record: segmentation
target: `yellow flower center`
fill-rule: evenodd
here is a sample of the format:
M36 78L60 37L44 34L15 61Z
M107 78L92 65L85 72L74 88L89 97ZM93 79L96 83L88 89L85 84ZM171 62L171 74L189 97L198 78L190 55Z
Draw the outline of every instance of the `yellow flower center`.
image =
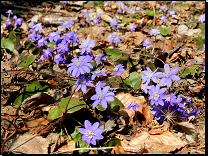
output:
M58 55L56 55L55 58L57 59L61 56Z
M104 97L102 94L100 95L99 95L102 100Z
M54 33L50 36L55 36L57 34Z
M49 54L49 51L44 52L47 54Z
M117 71L118 70L117 66L115 69L114 67L114 71Z
M81 66L81 62L79 60L77 63L77 66Z
M133 107L135 104L134 100L131 104Z
M89 135L91 136L92 135L92 131L89 131L88 134Z
M152 77L152 73L151 73L147 76Z
M62 46L62 49L65 49L65 46Z

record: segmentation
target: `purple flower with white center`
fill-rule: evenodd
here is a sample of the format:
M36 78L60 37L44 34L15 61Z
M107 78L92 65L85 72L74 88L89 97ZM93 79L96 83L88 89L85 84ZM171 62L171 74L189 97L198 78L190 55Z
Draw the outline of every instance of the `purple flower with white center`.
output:
M97 18L99 18L102 14L103 13L99 13L98 15L97 13Z
M132 32L133 30L134 32L136 27L134 23L132 24L131 24L129 28L131 31Z
M141 8L140 7L136 7L136 11L139 11Z
M203 23L205 20L205 14L201 16L200 16L198 20L198 22L199 22Z
M121 27L119 26L114 27L117 29L121 29Z
M63 1L64 4L67 4L67 1Z
M43 37L45 38L40 38L42 39L38 40L37 46L41 47L42 46L45 44L48 44L47 40L46 42L47 38L48 37Z
M46 58L50 57L48 56L52 57L52 49L50 48L46 48L48 49L43 49L44 54L42 55Z
M171 11L170 14L170 15L174 15L175 13L175 11Z
M108 4L106 1L105 4L102 6L106 7Z
M106 60L108 57L108 55L104 55L104 54L101 56L99 56L94 59L97 60L97 63L100 63L101 59Z
M37 30L42 31L42 23L37 23L39 24L34 25L34 27L33 27L35 31L39 31Z
M45 58L44 55L41 55L40 59L39 60L39 61L43 61L47 58Z
M205 45L204 43L202 50L205 50Z
M12 26L12 22L9 20L6 21L6 26Z
M156 36L156 35L160 34L160 30L156 29L152 29L148 34Z
M9 9L6 13L13 15L13 12L10 10Z
M37 36L37 35L35 31L32 31L32 34L28 34L28 37L30 37L30 39L35 41Z
M114 35L116 34L109 34L108 39L107 39L109 43L112 39L113 41L116 36Z
M36 40L40 40L42 37L42 35L38 34L37 33Z
M86 22L88 25L89 21L89 18L86 18Z
M165 10L165 6L161 6L161 10Z
M71 28L73 26L71 25L75 23L71 20L70 20L62 24L61 25L61 29Z
M23 18L19 18L15 20L15 25L18 26L16 25L21 25L23 20Z
M180 108L184 107L183 100L183 98L182 97L178 97L176 100L176 102Z
M177 98L175 94L169 94L164 96L166 97L164 100L164 102L166 102L170 104L172 106L174 106L174 102L175 104L177 102ZM181 100L182 102L182 99Z
M179 79L180 81L180 77L176 75L173 74L176 74L178 72L179 68L175 68L170 71L170 67L167 63L166 65L165 63L164 68L165 73L161 73L163 74L161 76L163 77L160 81L159 85L162 86L165 82L167 86L167 87L171 87L172 83L172 80L178 81Z
M13 17L14 20L17 20L17 16L15 14Z
M136 14L136 12L134 11L132 11L131 14Z
M145 47L149 46L149 44L150 46L152 42L149 41L149 38L145 39L147 40L143 39L142 45Z
M48 38L50 42L54 42L52 41L58 42L56 41L60 38L59 34L62 32L60 31L55 31L57 32L52 32L49 34L49 38Z
M165 6L164 11L168 11L168 7L166 7Z
M156 71L160 68L157 68L153 73L149 67L146 67L147 70L141 72L146 75L141 78L142 80L143 78L143 83L145 83L149 84L150 80L151 80L155 83L159 82L158 81L158 79L156 77L161 75L162 73L161 72L157 72L156 74Z
M166 18L168 17L164 16L161 16L161 21L166 21Z
M163 98L164 100L166 97L166 96L162 94L166 91L166 88L164 88L160 89L160 85L155 85L157 86L152 85L149 91L149 100L151 100L150 103L152 105L156 105L156 106L160 105L163 106L164 104Z
M116 73L117 76L121 76L121 71L125 71L126 70L122 67L125 67L120 64L119 64L117 65L116 66L113 70L113 77Z
M117 12L117 13L121 13L122 11L122 9L118 9Z
M121 39L120 41L121 37L115 36L114 40L113 38L113 43L117 44L117 43L121 41Z
M110 102L114 101L114 97L112 96L116 95L112 92L106 93L109 91L110 87L111 86L105 86L103 89L103 90L99 87L97 87L95 88L96 94L91 97L91 100L95 100L92 107L95 108L100 102L102 106L105 110L107 107L107 101L111 101Z
M99 23L99 21L100 20L96 19L94 20L93 21L93 22L95 25Z
M137 104L136 101L132 101L130 105L129 104L128 109L132 109L131 108L135 111L136 111L136 107L139 108L140 108L140 105Z
M171 4L169 5L172 5L176 3L176 1L171 1Z
M117 24L117 22L115 18L113 18L113 19L110 23L111 26L116 26Z
M36 23L31 22L29 25L29 28L32 28L30 29L34 28L35 24Z
M86 52L91 52L91 49L89 48L93 48L95 46L94 41L95 43L95 40L91 40L90 42L90 37L89 37L85 40L86 39L82 39L81 44L80 46L79 44L79 48L82 48L80 52L81 56L82 55Z
M90 64L92 63L88 63L92 60L92 57L88 56L81 56L78 58L73 58L71 61L73 62L67 65L67 67L69 67L67 71L67 73L71 72L72 70L72 76L74 77L78 77L82 74L86 73L90 73L90 69L88 68L92 68L94 67Z
M144 94L147 94L149 89L152 87L147 84L149 83L142 83L140 87L142 88L140 89L146 93Z
M123 2L118 2L118 6L119 5L123 4Z
M123 9L126 10L129 8L125 5L124 7L123 5Z
M86 77L86 79L84 75L83 75L79 77L81 78L75 82L75 84L79 84L78 85L75 91L76 93L81 87L82 92L85 93L86 93L87 87L87 86L94 87L94 86L91 82L87 82L91 80L91 78L90 77Z
M93 74L91 78L93 79L91 80L94 80L96 76L107 76L107 71L106 73L105 69L99 70L101 69L97 69Z
M172 15L171 18L176 18L178 16L176 15Z
M55 63L58 64L59 64L59 62L63 61L63 57L62 59L63 54L62 53L60 54L55 55L54 60Z
M83 11L82 13L83 15L87 15L89 13L87 11Z
M64 40L62 42L58 44L57 51L62 53L66 53L64 52L69 51L69 46L68 48L69 44L69 43Z
M159 9L159 12L162 12L162 9Z
M101 81L97 81L99 82L96 84L96 88L97 87L103 88L106 84L107 83L102 83Z
M102 140L104 137L100 134L103 130L102 128L98 128L99 126L99 122L94 123L91 127L91 125L90 121L86 120L85 120L84 124L85 128L79 128L78 130L81 134L85 134L82 136L82 140L87 142L88 145L93 144L91 145L96 145L96 139L98 140Z
M72 43L76 43L75 42L79 43L79 39L76 32L70 32L69 36L70 34L70 38L69 38Z
M181 116L179 116L185 119L188 118L191 120L192 118L189 117L194 116L200 113L201 111L201 109L199 109L196 111L193 109L189 115L187 112L183 112L185 113Z

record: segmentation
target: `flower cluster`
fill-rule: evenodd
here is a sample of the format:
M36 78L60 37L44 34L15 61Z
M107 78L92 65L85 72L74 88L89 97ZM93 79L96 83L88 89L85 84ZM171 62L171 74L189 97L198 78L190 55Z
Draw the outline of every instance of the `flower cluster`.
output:
M117 36L114 35L116 34L109 34L108 39L107 39L109 43L111 41L116 44L121 41L121 37Z
M16 28L17 26L22 24L23 18L17 18L16 14L15 16L14 14L13 18L15 21L14 23L15 25ZM10 14L8 16L8 20L4 23L6 23L6 26L12 26L12 21L9 20L10 15L13 15L13 12L10 10L9 10L5 13Z

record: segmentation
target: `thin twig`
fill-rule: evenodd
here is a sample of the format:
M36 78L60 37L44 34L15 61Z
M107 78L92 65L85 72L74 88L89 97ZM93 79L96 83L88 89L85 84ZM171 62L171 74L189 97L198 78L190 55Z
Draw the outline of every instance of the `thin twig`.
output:
M145 55L140 53L139 55L140 55L152 58L160 60L163 64L165 64L161 59L156 57L152 56Z
M91 25L89 13L88 11L88 16L90 28L92 40L94 40L94 38Z

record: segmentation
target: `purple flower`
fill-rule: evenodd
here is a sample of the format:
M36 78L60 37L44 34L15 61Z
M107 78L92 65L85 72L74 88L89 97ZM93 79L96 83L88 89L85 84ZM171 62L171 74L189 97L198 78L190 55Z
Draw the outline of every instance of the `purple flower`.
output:
M81 78L75 82L75 84L79 84L78 85L75 91L76 93L81 87L82 92L85 93L86 93L87 87L88 86L93 87L95 86L91 83L87 81L90 81L92 79L88 77L84 78L86 77L83 75L79 77Z
M200 16L198 20L198 22L199 22L203 23L205 20L205 14L201 16Z
M96 84L96 88L97 87L103 88L106 84L107 83L102 83L101 81L97 81L99 82Z
M42 37L42 35L38 34L37 35L35 40L40 40Z
M15 25L18 26L16 25L21 25L21 24L23 20L23 18L19 18L15 20Z
M86 19L86 23L89 23L89 19L87 17Z
M170 14L170 15L174 15L175 13L175 11L171 11Z
M67 4L67 1L63 1L64 4Z
M63 57L62 59L63 54L61 53L62 54L57 54L54 58L54 62L57 64L59 64L60 61L63 61Z
M72 76L74 77L78 77L82 74L86 73L90 73L90 69L88 68L92 68L94 67L90 64L92 63L88 63L92 60L92 57L88 56L81 56L78 58L73 58L71 61L73 62L67 65L67 67L69 67L67 71L67 73L68 73L72 71Z
M37 45L40 47L44 45L44 44L48 44L47 40L46 42L47 37L43 37L45 38L41 38L40 41L39 39Z
M171 15L171 18L176 18L178 16L176 15Z
M95 25L99 23L99 21L100 20L96 19L94 20L93 21L93 22Z
M123 9L126 10L129 8L125 5L124 7L123 5Z
M132 24L131 24L129 28L131 31L132 32L133 30L134 32L136 27L134 23Z
M39 61L43 61L47 58L45 58L44 55L41 55L40 59L39 60Z
M116 66L113 70L113 77L116 73L117 76L121 76L121 71L125 71L126 70L122 67L125 67L120 64L119 64L117 65Z
M42 23L39 23L35 25L34 24L33 28L35 31L39 31L37 30L42 31Z
M205 50L205 45L204 43L202 50Z
M89 146L91 142L92 145L96 145L96 139L98 140L102 140L104 137L100 134L103 130L102 128L98 128L99 126L99 122L94 123L91 127L91 123L87 120L85 120L84 124L85 128L79 128L78 130L81 134L85 134L82 136L82 140L87 142L87 143Z
M61 32L61 31L57 31L55 32L51 32L49 35L49 41L51 42L55 41L56 43L57 41L60 37L59 35Z
M134 11L132 11L131 14L136 14L136 12Z
M162 9L159 9L159 12L162 12Z
M113 19L110 23L111 26L116 26L117 24L117 22L115 18L113 18Z
M12 22L9 20L6 21L6 26L12 26Z
M116 95L112 92L106 93L109 91L110 87L111 86L107 86L103 88L103 90L99 87L97 87L95 88L96 94L91 97L91 100L95 100L93 104L93 108L95 108L100 102L102 106L105 110L107 107L107 101L111 101L110 102L114 101L114 97L112 96Z
M73 26L71 25L75 23L71 20L70 20L68 21L63 24L61 24L61 29L71 28Z
M149 83L142 83L140 87L142 88L140 89L146 93L144 94L147 94L149 89L152 87L147 84Z
M28 37L30 37L30 39L35 41L37 36L37 35L35 31L32 31L32 34L28 34Z
M99 13L98 15L97 13L97 18L99 18L102 14L103 13Z
M114 35L116 34L109 34L108 39L107 39L109 43L112 39L113 41L116 36Z
M78 43L79 43L79 39L76 32L70 32L70 41L73 43L77 42Z
M106 7L108 4L106 1L105 4L102 6Z
M165 95L165 97L164 102L168 102L171 106L174 106L174 102L175 104L177 100L177 98L175 94L168 94L170 95ZM182 97L181 100L182 102Z
M106 73L105 69L99 70L101 69L97 69L93 74L91 78L93 79L91 80L94 80L96 76L107 76L107 71Z
M156 35L160 34L160 30L156 29L152 29L148 34L156 36Z
M156 77L162 74L161 72L157 72L156 74L156 71L160 68L157 68L153 73L149 67L146 67L147 70L141 72L145 74L146 75L141 78L142 80L143 78L143 83L145 83L149 84L150 80L151 80L156 83L158 82L158 79Z
M132 109L131 108L135 111L136 111L136 107L139 108L140 108L140 105L137 104L136 101L132 101L130 105L129 104L128 109Z
M166 96L162 94L166 91L166 88L164 88L160 89L160 85L155 85L157 86L152 85L149 91L149 100L151 100L150 103L152 105L157 105L155 106L159 105L163 106L164 104L163 99L167 98L166 97Z
M82 48L80 52L81 56L82 55L86 52L91 52L91 49L89 48L93 48L95 46L94 41L95 43L95 40L91 40L90 42L90 37L89 37L85 40L86 39L82 39L82 41L80 42L82 42L80 46L79 44L79 48Z
M136 11L139 11L141 8L140 7L136 7Z
M6 13L13 15L13 12L10 10L9 9Z
M117 29L121 29L121 27L119 26L114 27Z
M87 15L89 13L87 11L83 11L82 13L83 15Z
M117 44L117 43L121 41L121 39L120 41L121 37L115 36L114 40L113 38L113 43Z
M168 7L166 7L165 6L164 11L168 11Z
M52 50L51 48L46 48L48 49L43 49L44 54L42 55L46 58L50 57L48 56L52 57L52 52L51 54Z
M64 40L62 42L58 44L57 51L60 52L65 53L65 51L69 51L69 43Z
M123 2L118 2L118 6L119 5L123 4Z
M122 9L118 9L117 12L117 13L121 13L122 11Z
M143 39L142 45L146 47L150 45L151 45L152 42L149 41L149 38L145 39L147 40Z
M101 55L103 56L99 56L94 59L97 60L97 63L100 63L101 59L106 60L108 57L108 55Z
M32 22L29 24L29 28L33 28L35 25L36 24Z
M163 77L160 81L159 85L162 86L165 82L167 86L167 87L171 87L172 83L172 81L170 80L175 80L176 81L180 80L180 77L173 74L176 74L178 72L179 68L175 68L170 71L170 67L167 63L166 65L165 63L164 68L165 73L164 74L163 72L161 76Z
M168 17L164 16L161 16L161 21L166 21L166 18Z
M193 109L189 115L187 112L183 112L185 113L181 116L179 117L185 118L183 119L189 118L190 121L192 119L191 116L194 116L200 113L201 111L201 109L199 109L196 111Z
M17 20L17 16L15 14L13 17L14 20Z

